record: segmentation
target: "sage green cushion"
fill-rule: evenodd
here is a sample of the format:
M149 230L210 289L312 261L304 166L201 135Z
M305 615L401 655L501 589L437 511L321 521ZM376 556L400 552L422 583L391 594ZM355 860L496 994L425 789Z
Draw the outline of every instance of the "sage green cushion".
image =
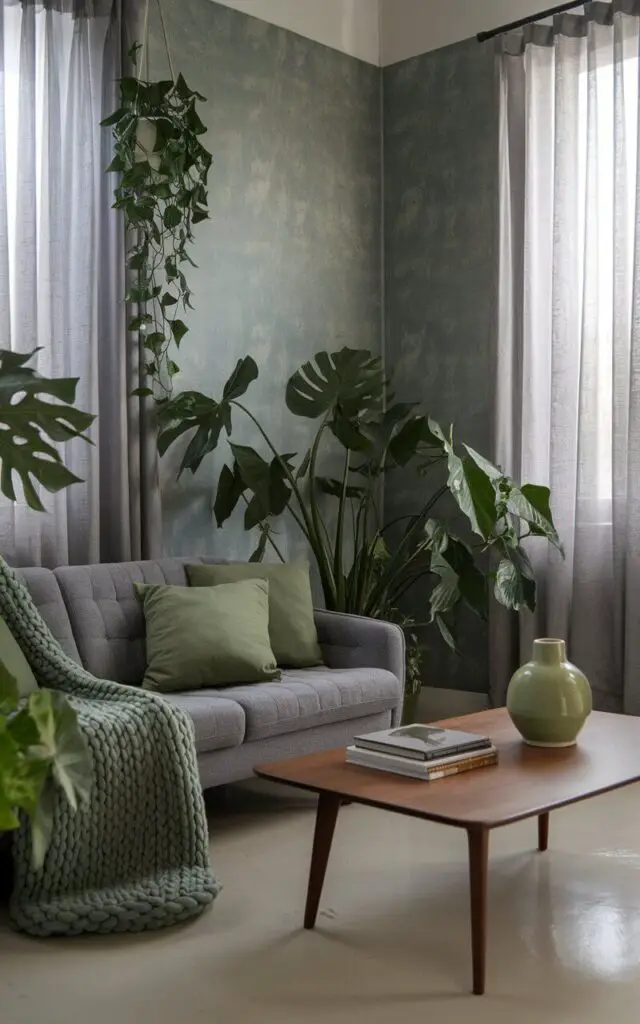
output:
M308 563L279 564L231 563L210 565L196 564L186 566L187 577L192 587L207 587L228 584L238 580L257 579L269 580L269 632L273 651L279 666L304 668L322 664L322 656L318 641L314 615Z
M279 674L269 640L268 582L264 580L248 580L214 588L196 590L180 586L136 584L136 589L142 598L146 627L147 666L142 686L147 689L165 692L266 681L278 678Z
M19 645L13 636L4 620L0 617L0 661L17 682L20 697L25 697L39 688L34 675Z

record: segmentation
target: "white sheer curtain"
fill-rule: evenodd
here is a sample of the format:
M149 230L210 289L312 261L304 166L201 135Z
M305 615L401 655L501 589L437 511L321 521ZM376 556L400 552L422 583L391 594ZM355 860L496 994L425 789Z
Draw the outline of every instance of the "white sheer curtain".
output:
M0 347L25 352L38 348L37 368L43 375L78 377L77 405L98 415L92 434L94 447L76 441L64 448L65 463L84 481L55 496L43 496L49 514L34 513L22 502L0 502L0 552L13 563L46 565L136 557L150 553L160 535L157 501L157 476L154 453L145 438L144 407L130 395L138 374L137 355L127 347L124 295L124 242L122 220L111 208L113 181L103 173L110 160L111 132L100 127L100 119L117 106L117 79L122 75L120 0L0 0Z
M522 621L515 637L498 611L491 626L495 700L501 700L513 662L528 657L534 634L567 638L570 656L590 676L598 707L640 714L640 187L638 152L640 2L587 4L587 14L558 17L553 28L536 25L522 38L505 37L501 57L501 256L498 363L497 460L517 476L551 486L553 513L567 552L564 562L542 543L532 542L532 559L540 583L538 614Z

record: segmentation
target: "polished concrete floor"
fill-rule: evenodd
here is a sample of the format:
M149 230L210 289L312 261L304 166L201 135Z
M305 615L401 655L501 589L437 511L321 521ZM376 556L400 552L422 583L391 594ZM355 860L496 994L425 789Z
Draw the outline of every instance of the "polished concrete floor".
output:
M313 802L306 797L257 783L232 789L225 807L211 809L211 847L214 866L226 885L213 910L189 926L147 936L38 941L15 935L0 920L0 1019L3 1024L272 1024L381 1024L401 1019L466 1024L527 1024L548 1019L576 1024L637 1024L640 1005L640 785L552 814L550 852L535 854L535 822L523 823L492 834L488 994L481 998L470 996L466 844L464 833L356 806L341 811L316 933L304 933L300 927L313 822Z

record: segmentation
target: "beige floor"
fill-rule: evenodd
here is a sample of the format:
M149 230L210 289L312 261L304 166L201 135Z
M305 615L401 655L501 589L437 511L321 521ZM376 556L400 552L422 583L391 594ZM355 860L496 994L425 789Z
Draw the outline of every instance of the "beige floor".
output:
M318 1024L381 1024L401 1019L462 1024L527 1024L542 1021L637 1023L640 1001L640 788L635 786L552 815L552 848L546 856L533 853L535 823L522 823L492 835L488 994L481 999L468 994L470 979L465 836L456 831L354 806L342 810L316 933L304 933L300 924L313 819L311 800L257 784L234 789L225 811L212 813L212 858L226 886L211 912L189 926L150 936L39 942L15 935L0 921L0 1019L3 1024L238 1024Z

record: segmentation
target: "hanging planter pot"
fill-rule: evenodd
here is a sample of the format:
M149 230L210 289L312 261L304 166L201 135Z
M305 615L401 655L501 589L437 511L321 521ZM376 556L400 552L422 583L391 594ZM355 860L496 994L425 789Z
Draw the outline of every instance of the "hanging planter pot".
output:
M140 118L137 123L135 142L134 157L136 163L148 162L151 168L155 171L159 171L161 163L161 154L156 149L158 137L157 120L153 118Z
M200 140L206 129L195 107L206 98L189 88L182 74L174 74L161 7L157 2L172 77L155 81L141 76L120 79L120 107L101 123L112 128L115 156L106 171L119 173L120 179L114 191L114 208L122 210L130 246L127 252L127 268L132 284L125 298L135 310L127 326L137 337L146 354L145 369L149 385L136 389L136 394L153 396L157 401L166 401L172 393L172 379L180 371L175 359L177 350L188 329L185 319L191 306L191 293L186 276L189 266L196 266L189 252L194 239L193 226L208 218L207 180L212 158ZM140 53L140 69L145 65L144 54L148 49L148 26L149 2L145 10L144 45L135 45L128 54L134 65Z

